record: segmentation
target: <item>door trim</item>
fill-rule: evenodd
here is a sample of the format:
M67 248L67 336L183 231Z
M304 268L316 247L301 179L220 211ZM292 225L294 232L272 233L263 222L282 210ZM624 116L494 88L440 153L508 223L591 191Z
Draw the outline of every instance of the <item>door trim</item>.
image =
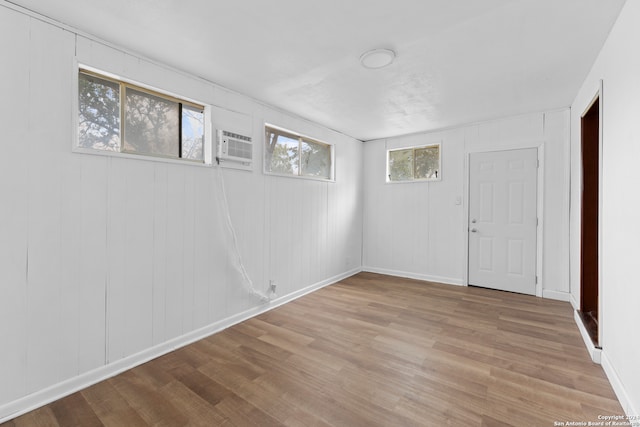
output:
M595 361L594 354L591 347L601 351L603 344L604 318L603 295L603 287L602 283L603 271L602 256L603 244L602 221L604 208L603 199L603 162L604 152L603 141L604 117L603 113L604 109L604 83L601 78L592 92L592 96L580 111L580 118L581 120L597 100L599 104L599 136L598 147L599 153L598 176L598 228L597 232L598 238L598 340L599 348L592 345L590 337L587 343L585 339L585 344L590 351L593 360ZM579 168L580 168L579 179L578 204L577 208L581 208L582 204L583 173L582 168L582 140L580 137L580 143L577 148L579 151L578 155L580 159ZM576 285L578 289L576 305L574 303L574 309L579 311L581 298L581 277L578 277ZM578 250L579 252L578 256L581 260L581 252L582 238L580 237ZM579 219L580 223L579 229L582 230L582 219L580 215ZM573 284L574 279L570 276L570 284ZM571 288L572 299L576 297Z
M516 144L497 147L494 149L484 149L474 150L465 149L464 162L463 199L465 204L463 207L463 218L464 252L465 267L463 275L463 282L464 286L469 286L469 237L468 233L469 215L469 201L470 155L476 153L483 153L512 150L537 148L537 154L539 165L537 173L537 212L538 224L536 232L536 274L537 278L535 295L538 297L543 297L543 279L542 275L543 267L543 254L542 250L543 244L544 219L543 215L544 201L544 141L539 141L526 144Z

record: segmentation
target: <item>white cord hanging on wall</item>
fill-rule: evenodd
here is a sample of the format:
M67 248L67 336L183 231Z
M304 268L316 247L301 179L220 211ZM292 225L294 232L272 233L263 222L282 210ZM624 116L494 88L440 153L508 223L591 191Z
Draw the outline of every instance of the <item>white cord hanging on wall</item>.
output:
M256 289L244 265L239 248L236 232L233 226L232 219L230 214L223 173L222 167L216 167L221 188L222 199L221 202L226 225L232 239L232 249L235 261L234 265L241 275L244 288L249 294L258 298L265 303L270 302L275 295L271 286L269 289L269 293L267 294Z

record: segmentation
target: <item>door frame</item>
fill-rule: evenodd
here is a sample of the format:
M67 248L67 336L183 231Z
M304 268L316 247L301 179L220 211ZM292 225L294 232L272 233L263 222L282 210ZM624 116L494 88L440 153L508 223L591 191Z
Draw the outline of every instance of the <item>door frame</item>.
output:
M470 168L470 155L476 153L485 153L501 151L536 148L537 150L538 165L537 174L537 201L536 206L538 222L536 233L536 290L535 294L538 298L543 296L543 279L542 274L543 268L543 255L542 251L543 243L544 217L543 218L544 190L544 141L534 141L529 143L517 144L508 144L498 147L479 149L465 149L464 160L463 199L465 202L463 213L464 256L465 263L465 267L463 275L463 286L469 286L469 207L470 188L469 190Z
M597 363L600 363L600 353L603 346L604 317L603 308L603 287L602 283L603 271L602 255L603 243L602 222L604 205L603 202L603 158L604 154L603 139L603 121L604 101L603 88L604 84L602 78L597 82L597 87L592 91L592 95L580 110L580 122L597 100L599 104L598 145L599 156L598 163L598 229L597 231L598 239L598 340L599 347L595 347L577 314L576 319L580 320L578 325L586 345L591 354L592 360ZM582 203L583 176L582 155L582 136L580 136L579 143L577 147L579 159L579 179L578 204L577 209L581 209ZM580 302L582 298L581 282L582 278L578 277L576 283L578 290L578 301L573 300L575 296L572 292L572 304L576 313L581 307ZM579 245L577 249L580 264L582 261L581 249L582 243L582 238L580 234ZM579 218L580 224L579 229L581 234L582 226L582 218L580 214ZM570 284L574 280L570 278ZM579 131L582 132L581 124Z

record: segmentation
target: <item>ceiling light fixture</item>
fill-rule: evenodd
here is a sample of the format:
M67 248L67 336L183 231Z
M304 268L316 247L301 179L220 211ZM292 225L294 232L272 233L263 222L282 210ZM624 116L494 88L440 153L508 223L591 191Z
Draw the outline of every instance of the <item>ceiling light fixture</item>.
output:
M370 69L377 69L385 67L389 65L395 60L396 54L393 50L380 48L368 51L364 53L360 56L360 61L363 67Z

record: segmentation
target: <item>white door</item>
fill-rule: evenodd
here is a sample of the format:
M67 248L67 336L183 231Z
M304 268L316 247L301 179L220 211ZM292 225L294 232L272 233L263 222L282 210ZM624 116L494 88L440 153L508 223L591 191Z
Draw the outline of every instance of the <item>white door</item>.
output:
M536 148L470 154L469 175L469 215L468 234L469 250L468 283L472 285L534 295L536 290L537 169L538 165Z

